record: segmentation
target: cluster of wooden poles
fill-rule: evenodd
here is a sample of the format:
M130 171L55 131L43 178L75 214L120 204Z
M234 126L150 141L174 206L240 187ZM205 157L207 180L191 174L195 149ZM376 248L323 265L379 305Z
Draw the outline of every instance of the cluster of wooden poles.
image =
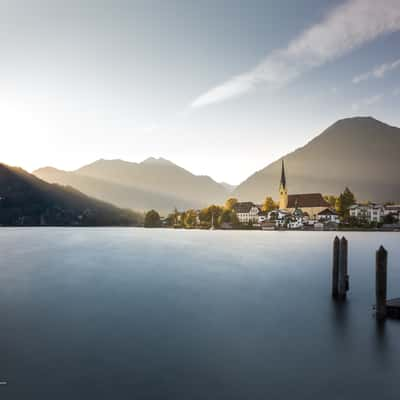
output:
M387 300L387 270L388 252L382 245L376 252L376 296L375 315L377 320L383 320L387 318L393 318L400 319L400 299ZM335 300L340 301L346 300L346 296L349 289L348 260L348 242L345 237L339 238L335 237L333 244L333 256L332 279L332 296Z

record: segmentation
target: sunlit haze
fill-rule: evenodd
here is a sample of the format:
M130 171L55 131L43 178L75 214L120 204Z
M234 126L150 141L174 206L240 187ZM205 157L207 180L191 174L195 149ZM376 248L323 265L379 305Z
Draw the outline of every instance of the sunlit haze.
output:
M400 0L355 0L343 1L321 0L244 1L140 1L104 0L92 1L16 0L0 2L0 50L0 130L3 138L0 154L0 161L30 170L49 165L64 169L74 169L100 158L140 161L150 156L166 158L196 174L209 175L216 180L237 184L254 172L288 152L304 144L338 119L358 115L369 115L400 127Z

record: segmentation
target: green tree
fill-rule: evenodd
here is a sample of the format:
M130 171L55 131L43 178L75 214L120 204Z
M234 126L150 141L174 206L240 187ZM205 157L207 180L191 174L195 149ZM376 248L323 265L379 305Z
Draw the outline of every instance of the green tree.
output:
M236 198L230 198L228 199L227 199L224 205L224 208L227 210L232 210L235 205L238 201Z
M239 225L240 223L240 222L235 211L233 210L232 209L231 216L231 224L235 226L235 225Z
M230 210L224 209L218 219L218 223L220 224L225 223L229 223L233 225L235 225L239 224L239 220L238 219L235 211L234 210Z
M356 200L354 195L348 187L346 187L343 193L343 199L347 210L351 205L352 205L356 203Z
M386 224L393 224L397 221L396 220L395 216L391 213L388 214L383 217L383 223Z
M330 205L332 207L336 207L336 205L337 197L333 195L325 195L324 198Z
M161 221L160 216L158 212L154 210L151 210L147 212L145 216L144 225L146 227L160 227L161 225Z
M173 214L173 225L177 225L179 223L180 215L180 214L177 208L175 206Z
M344 220L348 220L349 216L349 210L350 206L356 203L356 200L354 195L348 187L346 187L343 193L341 193L339 197L337 199L335 205L336 210L339 214Z
M230 223L231 221L231 211L229 209L225 208L220 216L218 220L219 224L224 223Z
M263 205L262 206L262 211L267 212L271 211L277 208L277 206L275 202L273 201L272 197L268 196L267 196L264 201Z
M335 202L335 209L338 214L342 216L343 216L343 201L342 194L340 194L337 198Z
M175 224L175 215L174 213L170 213L164 221L165 226L173 227Z
M217 225L217 223L223 211L223 207L216 205L210 205L210 206L201 210L199 216L200 220L203 224L207 224L210 225L212 220L212 216L214 216L214 224Z
M192 210L187 210L185 213L184 222L184 226L190 228L195 226L197 221L197 214L195 210L191 209Z
M180 212L179 215L178 222L178 226L183 227L184 227L185 220L186 218L186 211L182 211L184 212Z

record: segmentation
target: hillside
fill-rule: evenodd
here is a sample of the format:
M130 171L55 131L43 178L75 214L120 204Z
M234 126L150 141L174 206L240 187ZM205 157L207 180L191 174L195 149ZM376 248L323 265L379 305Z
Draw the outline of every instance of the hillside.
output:
M51 225L84 226L130 226L137 225L141 222L142 216L130 210L124 210L98 200L93 199L71 188L47 183L21 169L0 164L0 225Z
M137 210L146 210L154 208L165 214L172 211L175 207L182 209L203 207L214 202L223 202L229 194L228 190L222 185L205 176L197 176L165 159L150 158L140 163L133 163L121 160L98 160L75 171L67 172L48 167L37 170L34 174L44 180L65 185L70 185L87 194L103 200L108 201L121 207L127 207Z
M370 117L356 117L338 121L304 146L284 156L287 174L289 193L320 192L324 194L339 194L345 186L349 186L359 200L386 201L400 201L400 129L385 124ZM277 160L263 169L255 173L237 187L233 194L243 200L261 201L267 194L277 198L280 173L281 161Z

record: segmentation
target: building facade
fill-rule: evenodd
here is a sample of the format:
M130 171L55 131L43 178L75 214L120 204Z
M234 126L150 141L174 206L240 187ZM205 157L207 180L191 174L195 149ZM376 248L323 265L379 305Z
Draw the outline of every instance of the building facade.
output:
M257 223L260 210L254 203L250 202L239 202L234 205L233 209L235 212L240 223L242 224Z
M329 203L326 201L320 193L292 194L288 194L288 190L284 162L282 159L281 178L279 188L279 207L281 210L285 210L292 213L297 209L301 209L303 213L307 213L311 219L316 219L319 213L325 210L330 207Z
M371 223L380 223L383 219L386 214L385 207L381 205L372 203L370 204L355 204L349 207L349 216L359 220Z

